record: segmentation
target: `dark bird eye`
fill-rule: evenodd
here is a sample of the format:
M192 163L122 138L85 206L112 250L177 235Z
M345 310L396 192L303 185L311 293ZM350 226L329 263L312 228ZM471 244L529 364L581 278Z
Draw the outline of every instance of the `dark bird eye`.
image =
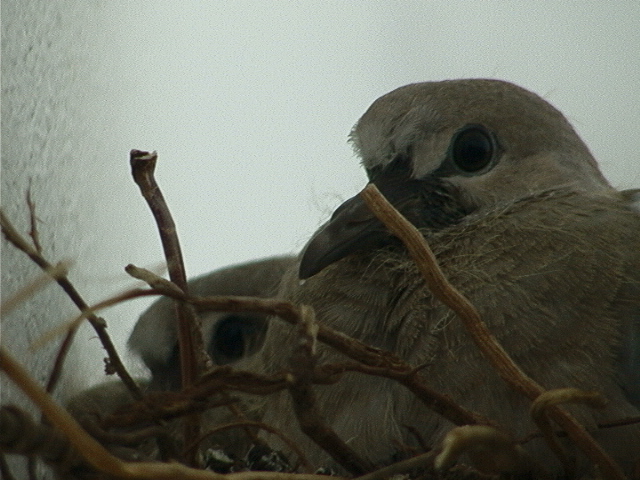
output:
M243 357L254 353L261 345L266 329L266 320L252 315L236 314L231 314L222 318L219 322L211 339L208 351L217 364L227 364L238 360Z
M474 173L479 171L486 167L492 160L496 150L494 141L490 134L483 128L479 126L469 126L457 133L453 138L450 151L451 158L455 166L463 172L470 173Z

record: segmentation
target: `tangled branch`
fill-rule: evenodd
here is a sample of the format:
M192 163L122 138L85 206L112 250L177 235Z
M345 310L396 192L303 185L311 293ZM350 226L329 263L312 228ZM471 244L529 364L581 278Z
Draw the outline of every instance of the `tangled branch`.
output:
M456 313L484 355L508 386L532 401L532 416L541 431L517 443L499 430L493 420L459 406L454 400L431 389L418 366L410 365L391 352L378 349L315 321L312 308L281 299L232 296L191 296L187 289L186 276L173 220L153 176L157 155L135 150L130 153L133 176L156 219L169 268L170 281L130 264L125 271L149 284L151 289L133 289L89 307L66 277L66 271L44 259L38 240L34 203L28 195L33 247L20 235L0 210L1 229L8 241L26 254L62 287L82 312L75 321L65 327L65 337L45 391L5 349L0 349L0 368L41 410L51 425L36 424L17 407L0 408L0 451L40 455L63 470L76 466L103 472L111 478L214 480L323 480L326 476L279 472L246 472L222 474L193 467L203 440L224 430L243 429L252 441L257 441L256 428L279 435L296 452L305 470L312 470L301 451L275 428L243 418L215 426L201 434L195 416L216 408L238 405L239 400L229 394L264 396L288 390L302 430L351 474L362 480L378 480L395 474L449 467L465 452L473 459L475 449L495 448L496 456L476 457L476 466L487 465L488 472L511 469L523 459L521 445L536 435L542 436L571 475L576 468L561 446L551 422L556 422L608 479L624 479L622 471L586 431L560 404L568 402L585 402L594 407L601 403L600 397L573 389L546 391L521 371L487 328L474 306L447 281L423 236L385 200L372 184L361 193L374 214L404 243L434 296ZM377 470L321 419L313 385L338 383L346 371L386 378L399 382L430 409L457 426L446 437L441 448ZM164 295L176 300L183 383L182 391L144 394L125 369L106 332L104 320L94 315L98 310L114 304L147 295ZM274 375L263 375L226 366L212 367L206 357L196 311L253 312L271 315L297 328L301 341L291 356L289 371ZM53 391L78 324L85 317L94 326L116 372L135 399L122 410L104 413L96 424L83 429L65 410L54 404L47 392ZM105 444L136 445L145 438L168 436L164 424L178 418L187 418L183 441L189 465L150 461L131 463L111 454ZM344 363L318 364L314 348L319 340L349 358ZM4 312L36 291L41 280L2 306ZM51 441L29 443L21 432L32 432ZM9 471L0 457L0 471ZM639 419L623 419L622 425ZM508 464L496 465L495 458ZM132 430L126 433L117 431L122 428Z

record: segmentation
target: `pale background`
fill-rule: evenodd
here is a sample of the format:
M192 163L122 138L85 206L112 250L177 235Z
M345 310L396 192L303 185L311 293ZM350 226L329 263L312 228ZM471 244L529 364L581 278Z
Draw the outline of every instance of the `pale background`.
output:
M129 175L128 152L131 148L158 150L160 157L157 176L176 220L190 276L233 263L274 254L295 252L341 200L351 196L365 184L365 177L347 142L348 131L373 100L392 89L411 82L464 77L492 77L513 81L544 96L567 115L599 160L608 179L619 188L640 187L640 33L640 1L521 2L510 1L323 1L275 2L38 0L2 2L2 207L21 229L26 229L25 190L31 177L45 253L52 260L73 259L72 279L90 303L133 284L122 272L127 262L152 268L163 259L151 216ZM32 353L27 343L74 313L73 307L54 285L2 321L2 344L24 361L39 379L44 379L51 363L52 346ZM65 394L102 379L102 352L94 334L87 328L79 334L63 389ZM2 241L2 293L5 298L38 273L36 268ZM146 302L137 302L103 313L119 346ZM2 402L17 396L2 380Z

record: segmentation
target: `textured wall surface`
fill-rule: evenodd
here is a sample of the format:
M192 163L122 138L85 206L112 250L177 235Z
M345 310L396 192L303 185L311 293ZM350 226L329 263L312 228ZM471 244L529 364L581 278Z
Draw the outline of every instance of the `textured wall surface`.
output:
M59 2L41 0L28 2L2 1L2 172L1 201L4 212L22 234L26 234L29 228L28 211L25 199L26 190L31 184L31 196L36 205L39 231L44 255L53 263L64 259L72 262L70 277L87 302L92 303L116 288L113 278L121 275L123 263L112 254L135 236L135 227L128 219L128 213L115 210L113 201L127 191L136 194L128 178L127 151L113 152L109 150L110 138L117 129L117 118L99 105L106 100L103 85L109 80L100 64L101 51L108 47L95 28L101 13L97 2L67 0ZM36 351L30 349L31 343L45 332L76 314L77 310L57 285L51 284L2 320L2 345L15 357L22 361L39 382L46 382L59 339L55 339ZM89 328L83 327L78 334L75 346L67 360L64 379L58 388L58 399L101 378L103 351ZM41 272L24 254L2 240L2 295L4 300ZM1 404L16 403L24 407L30 403L2 376L0 380Z

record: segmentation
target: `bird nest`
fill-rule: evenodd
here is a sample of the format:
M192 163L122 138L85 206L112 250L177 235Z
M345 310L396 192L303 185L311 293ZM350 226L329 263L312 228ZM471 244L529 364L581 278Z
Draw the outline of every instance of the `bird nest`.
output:
M3 214L1 228L6 239L36 262L71 298L83 314L64 328L64 339L46 388L38 384L4 348L0 352L0 369L39 407L47 422L36 422L23 408L7 405L0 407L0 452L42 458L61 478L100 479L112 478L250 480L256 479L321 480L329 475L367 480L390 478L450 479L476 479L497 477L534 478L533 472L521 445L532 439L513 439L491 419L461 407L448 397L430 389L418 366L410 365L392 353L377 349L317 322L312 308L274 298L224 297L198 297L186 295L186 277L171 216L153 177L157 155L133 150L130 155L133 174L156 219L165 250L171 282L130 264L127 273L148 283L149 288L132 290L89 307L66 277L64 265L53 265L43 257L38 241L33 203L29 202L32 219L31 243L21 236ZM423 236L370 185L361 193L371 210L405 245L435 297L452 309L501 378L514 390L531 401L531 416L540 430L532 435L543 438L569 478L576 473L574 460L557 439L566 435L591 462L594 478L625 479L620 467L602 450L587 431L561 405L576 402L598 407L604 402L599 394L570 388L546 391L523 373L492 336L473 306L445 279ZM423 448L420 452L399 444L399 460L374 466L349 447L320 416L312 385L340 382L344 373L355 372L398 381L437 414L456 425L439 445L430 446L414 432ZM105 321L95 315L100 309L137 297L162 294L177 301L182 391L148 393L129 375L108 335ZM293 353L290 370L276 375L257 374L227 366L212 366L203 347L195 306L200 311L259 312L288 323L299 332L300 341ZM92 325L108 355L107 373L118 375L119 381L100 386L84 394L84 402L71 407L76 418L51 400L76 328L86 320ZM266 397L280 391L289 391L301 429L334 460L340 472L309 464L304 453L280 431L252 417L238 397ZM349 364L318 364L314 349L319 341L347 356ZM265 433L278 436L295 453L287 456L264 443ZM21 301L28 301L31 286L3 304L3 313ZM15 478L0 454L0 468L5 479ZM224 423L212 423L212 412L226 411Z

